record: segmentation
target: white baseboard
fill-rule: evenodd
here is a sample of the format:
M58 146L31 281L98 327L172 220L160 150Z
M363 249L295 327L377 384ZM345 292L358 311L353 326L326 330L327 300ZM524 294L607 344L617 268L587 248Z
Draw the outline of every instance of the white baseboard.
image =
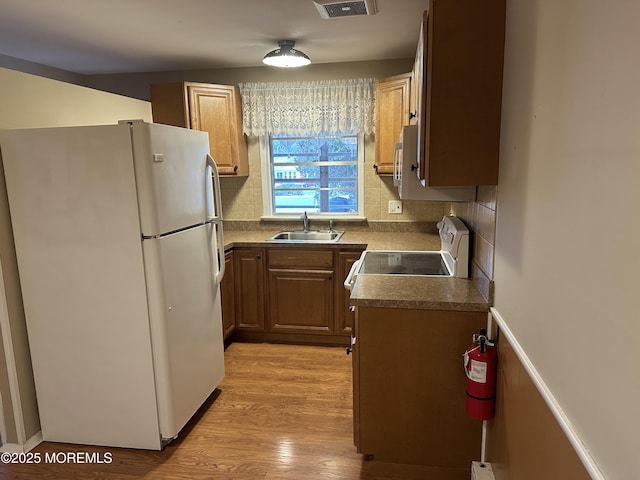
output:
M34 435L30 438L23 444L4 443L0 448L0 452L19 453L24 453L28 452L40 444L43 440L41 430Z

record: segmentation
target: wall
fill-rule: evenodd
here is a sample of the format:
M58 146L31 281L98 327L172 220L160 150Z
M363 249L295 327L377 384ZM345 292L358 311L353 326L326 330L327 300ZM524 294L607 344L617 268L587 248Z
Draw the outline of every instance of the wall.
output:
M146 102L98 91L92 89L3 68L0 68L0 128L21 128L89 124L102 124L113 123L123 119L141 119L151 121L150 104Z
M11 70L0 68L0 129L15 128L101 124L114 123L121 119L140 118L151 121L150 103L136 100ZM4 355L0 356L0 395L5 426L3 443L16 444L18 449L39 431L39 424L22 302L3 174L0 168L0 259L2 276L0 286L0 314Z
M500 167L494 268L495 308L512 333L538 378L550 393L549 405L554 405L576 438L596 478L628 480L640 478L640 464L637 460L640 388L638 340L640 336L638 289L640 223L635 209L640 205L640 134L640 63L638 59L640 2L620 0L606 4L596 0L508 0ZM522 457L511 456L506 466L509 478L520 478L514 472L523 471ZM538 444L511 444L512 449L538 448ZM536 461L546 461L541 449ZM564 478L559 475L542 478Z
M286 70L268 67L233 68L175 72L164 72L145 74L96 75L87 77L87 84L93 87L146 99L149 99L149 84L154 82L189 81L235 85L246 82L304 81L366 77L381 78L412 71L413 59L400 59L400 60L357 62L329 64L315 64L296 70ZM372 169L375 157L374 138L369 136L365 141L365 215L369 222L436 222L441 219L445 211L444 203L409 201L403 202L403 214L388 214L388 201L400 199L390 177L378 177ZM224 218L228 220L248 220L257 221L263 213L260 154L258 138L248 138L250 173L248 178L223 178L221 184L223 191Z

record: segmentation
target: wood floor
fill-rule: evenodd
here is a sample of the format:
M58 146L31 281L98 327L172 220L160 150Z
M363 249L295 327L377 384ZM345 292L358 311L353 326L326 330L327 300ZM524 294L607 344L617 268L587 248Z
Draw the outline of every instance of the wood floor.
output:
M112 480L155 479L198 480L202 479L265 480L312 480L316 479L365 480L416 479L443 480L449 477L422 467L380 463L357 454L352 439L351 361L343 348L235 343L229 346L225 354L226 375L219 388L181 433L180 437L160 452L80 446L45 442L32 451L44 457L46 452L95 452L103 458L109 452L113 460L108 464L62 464L12 465L0 464L0 479L20 480L51 479L105 479Z

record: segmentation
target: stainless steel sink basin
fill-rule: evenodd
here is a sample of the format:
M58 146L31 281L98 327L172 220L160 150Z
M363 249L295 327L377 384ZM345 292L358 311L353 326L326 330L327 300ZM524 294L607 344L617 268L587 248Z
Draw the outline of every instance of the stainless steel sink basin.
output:
M298 231L283 231L276 234L269 239L269 240L295 242L336 242L341 238L344 233L343 231L306 231L300 230Z

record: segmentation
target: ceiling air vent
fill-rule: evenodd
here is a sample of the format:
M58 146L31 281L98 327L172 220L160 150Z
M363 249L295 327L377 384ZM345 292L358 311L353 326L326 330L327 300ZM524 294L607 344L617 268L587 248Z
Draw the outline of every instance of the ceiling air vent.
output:
M314 3L321 16L326 19L331 18L367 15L373 15L377 13L377 10L375 0L346 1L326 0L314 0Z

